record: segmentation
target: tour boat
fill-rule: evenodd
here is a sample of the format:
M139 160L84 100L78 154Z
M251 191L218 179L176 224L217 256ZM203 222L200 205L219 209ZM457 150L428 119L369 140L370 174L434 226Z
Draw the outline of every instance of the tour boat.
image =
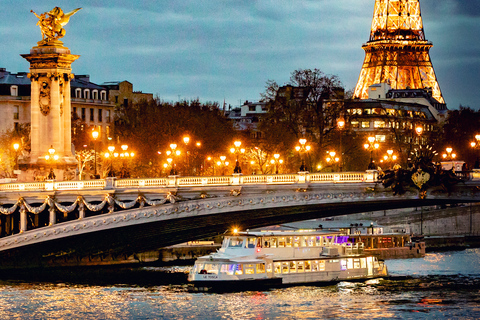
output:
M209 288L210 287L235 289L244 286L249 287L259 285L273 286L278 285L290 285L314 283L322 283L369 279L388 276L387 269L383 261L370 254L365 254L362 243L351 244L348 237L336 232L298 230L296 231L275 231L235 232L225 236L221 248L214 253L197 258L197 259L187 279L197 287Z

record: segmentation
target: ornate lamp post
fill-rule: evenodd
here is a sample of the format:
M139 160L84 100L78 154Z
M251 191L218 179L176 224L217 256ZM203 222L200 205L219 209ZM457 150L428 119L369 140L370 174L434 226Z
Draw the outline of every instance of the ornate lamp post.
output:
M217 165L220 167L223 166L222 173L222 175L225 175L225 169L229 164L228 160L227 162L226 160L226 156L220 156L220 161L217 161Z
M277 174L279 173L278 168L279 164L281 164L283 163L283 159L280 159L280 154L274 154L274 159L273 159L269 162L273 165L275 165L275 173Z
M59 158L59 156L54 152L57 151L53 148L53 144L48 150L48 154L45 157L46 161L49 162L53 163L53 162L58 160ZM51 166L47 179L52 180L54 180L56 177L53 170L53 164L51 164Z
M453 153L453 149L450 147L448 147L445 149L446 153L442 154L443 159L448 161L449 160L451 161L455 159L457 154Z
M96 142L99 135L99 132L97 131L93 131L92 134L92 136L94 140L94 174L96 180L97 178L97 165Z
M239 154L241 154L245 153L245 149L244 148L240 148L241 144L241 141L235 141L234 143L234 147L230 149L230 152L236 155L236 161L234 171L234 173L241 173L242 171L239 162Z
M333 166L340 161L340 158L338 157L336 157L336 153L335 151L331 151L327 153L329 154L328 155L326 159L327 163L328 164Z
M307 145L307 140L303 138L301 139L299 139L299 141L300 145L297 145L295 148L296 151L299 152L302 157L302 163L300 169L301 172L305 172L309 170L308 169L305 163L305 153L311 150L311 149L310 145Z
M364 144L364 148L369 151L370 151L370 162L368 166L368 170L375 170L375 165L373 161L373 151L379 148L379 143L377 143L375 137L371 136L367 138L367 143Z
M337 122L337 126L339 130L340 134L340 140L339 138L340 144L339 150L340 156L339 171L342 172L343 170L343 149L342 142L343 130L345 126L345 122L343 119L339 119Z
M475 141L472 141L471 143L471 147L475 149L479 150L477 153L477 157L474 165L474 169L480 169L480 138L480 134L475 135Z
M110 159L110 169L107 175L109 177L114 177L115 175L115 174L113 170L113 158L114 154L113 153L115 149L115 146L111 145L113 146L109 146L108 149L110 153L107 153L105 154L106 158L112 157Z
M173 157L176 156L180 156L181 152L180 150L177 150L177 144L173 143L169 145L169 146L171 150L169 150L166 152L167 156L173 155L172 156L172 168L170 174L171 175L178 175L178 173L176 169L176 161L173 160Z
M397 156L393 154L394 151L390 149L391 150L387 150L387 155L384 156L384 161L386 162L390 162L390 167L392 167L392 162L396 161L397 160Z
M183 141L185 145L185 160L186 166L185 175L189 175L190 169L189 160L189 156L188 145L190 141L190 137L188 136L184 136L183 139Z
M14 143L13 146L13 148L15 152L15 166L14 170L18 170L18 151L20 147L20 144L18 143Z

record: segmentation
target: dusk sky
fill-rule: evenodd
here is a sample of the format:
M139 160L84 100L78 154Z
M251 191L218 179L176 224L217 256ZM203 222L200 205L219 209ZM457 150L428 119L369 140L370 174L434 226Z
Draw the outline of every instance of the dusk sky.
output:
M29 10L42 14L58 5L66 12L83 7L66 26L66 35L62 40L72 53L82 56L71 65L74 74L89 74L91 82L98 83L127 80L134 84L134 90L152 93L164 100L173 101L199 98L202 102L215 101L235 106L247 100L258 101L268 79L284 84L289 80L291 72L297 69L317 68L328 74L337 74L347 90L354 89L364 58L363 44L368 41L375 0L369 0L190 0L139 1L123 0L41 0L2 0L0 33L2 49L0 66L12 72L28 72L29 64L19 54L26 54L41 38L40 28L36 25L38 20ZM433 65L443 94L449 108L456 109L461 104L478 110L480 106L478 85L480 81L480 0L420 0L426 38L434 44L430 52Z

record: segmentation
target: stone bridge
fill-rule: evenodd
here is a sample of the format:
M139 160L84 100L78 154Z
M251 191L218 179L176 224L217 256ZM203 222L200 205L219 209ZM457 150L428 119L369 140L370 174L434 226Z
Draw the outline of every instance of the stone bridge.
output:
M15 268L112 263L122 263L130 255L171 245L218 235L233 227L247 229L289 222L361 212L480 201L480 172L471 172L465 181L456 185L450 193L437 189L428 189L426 198L420 198L418 190L411 188L401 195L396 195L389 189L377 183L377 171L361 172L321 173L306 173L275 175L192 177L171 176L166 178L146 179L115 179L76 181L52 181L29 183L0 184L0 232L0 268L6 269Z

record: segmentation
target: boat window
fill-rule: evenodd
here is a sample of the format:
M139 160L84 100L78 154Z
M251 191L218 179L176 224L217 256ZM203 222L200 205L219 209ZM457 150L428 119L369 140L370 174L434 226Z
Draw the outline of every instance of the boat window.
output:
M366 258L362 258L360 259L361 267L362 268L366 268Z
M198 266L196 263L193 268L192 273L196 273L198 268Z
M269 273L272 273L272 263L268 263L266 267L266 271Z
M254 266L253 264L245 264L244 267L245 274L253 274L255 273Z
M298 261L297 264L297 272L304 272L304 262L302 261Z
M307 241L308 237L304 236L302 237L301 238L301 245L302 247L306 247L307 245Z
M265 273L265 264L263 263L258 263L260 264L256 264L256 273L258 273L256 274Z
M342 271L347 270L347 261L343 259L341 261L340 259L341 269ZM349 260L351 260L350 258Z
M264 247L267 248L276 248L277 246L277 238L273 237L267 237L265 238Z
M255 248L256 240L257 239L253 237L251 238L252 237L247 238L246 247L247 248Z
M312 271L314 272L319 271L319 262L318 260L314 260L312 263Z
M235 265L233 264L229 264L225 266L227 266L227 274L229 275L233 275L235 270Z
M229 247L232 248L241 248L243 244L243 238L230 238Z
M294 238L294 247L299 247L300 245L300 237L296 236Z
M305 261L305 272L310 272L311 270L311 261Z
M313 247L315 244L315 237L313 236L309 237L307 239L307 244L309 247Z
M288 273L289 271L289 263L287 262L282 262L282 273Z
M295 261L291 261L290 264L290 271L291 273L295 273L296 271L296 263Z
M315 243L316 241L316 246L320 247L321 245L322 247L322 237L320 236L316 236Z
M274 270L275 274L280 274L281 272L281 263L279 262L275 262L274 265Z
M352 260L351 258L347 260L347 268L349 269L353 269L353 258Z
M237 264L236 266L235 264L235 274L238 275L242 275L243 273L243 269L241 264Z
M292 247L293 238L291 237L286 237L286 247Z
M318 266L318 271L325 271L325 260L320 260Z
M212 264L206 263L203 268L200 272L200 273L213 274L218 274L218 269L219 265L217 264Z
M262 247L262 238L258 238L257 241L257 247Z
M278 247L285 247L285 237L279 237L278 240Z
M356 269L360 268L360 259L353 259L353 267Z

